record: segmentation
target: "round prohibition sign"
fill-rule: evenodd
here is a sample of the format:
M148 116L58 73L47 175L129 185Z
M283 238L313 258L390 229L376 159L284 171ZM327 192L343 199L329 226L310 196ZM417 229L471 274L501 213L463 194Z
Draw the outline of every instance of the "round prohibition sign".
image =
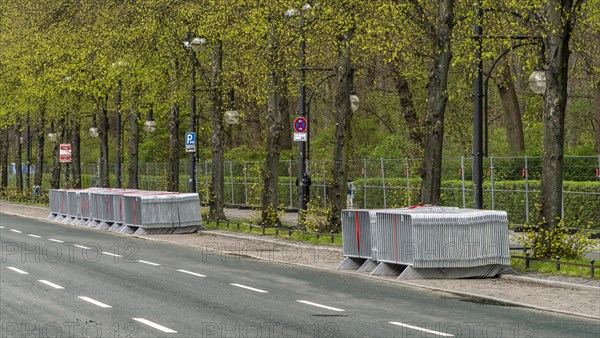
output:
M294 130L298 133L303 133L307 131L307 127L308 127L306 119L303 117L299 117L294 120Z

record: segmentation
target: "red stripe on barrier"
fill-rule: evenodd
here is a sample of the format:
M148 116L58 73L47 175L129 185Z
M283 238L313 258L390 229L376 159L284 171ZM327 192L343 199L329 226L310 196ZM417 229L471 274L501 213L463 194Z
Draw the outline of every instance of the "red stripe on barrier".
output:
M121 222L123 218L122 211L122 198L120 198L119 201L119 219Z
M137 224L137 220L136 207L136 200L135 198L132 200L133 204L133 213L134 217L133 224Z
M355 218L355 224L356 234L357 244L358 254L360 257L360 238L359 219L359 215L358 211L356 211Z
M394 215L394 232L393 236L394 240L394 246L395 262L398 263L398 255L397 236L397 215Z

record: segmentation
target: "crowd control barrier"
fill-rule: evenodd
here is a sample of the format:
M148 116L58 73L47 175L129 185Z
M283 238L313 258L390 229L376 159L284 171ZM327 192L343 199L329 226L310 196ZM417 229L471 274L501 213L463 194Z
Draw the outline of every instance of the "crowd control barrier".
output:
M157 192L137 190L102 188L90 188L81 190L69 189L54 189L49 191L50 203L50 212L48 219L62 223L78 225L129 234L166 234L195 232L202 227L199 196L195 194L168 192Z
M503 211L435 207L429 207L379 210L370 212L365 210L343 210L342 215L342 229L344 261L337 268L341 270L346 269L368 272L373 275L392 275L402 279L446 278L491 277L509 269L510 260L507 213ZM369 253L363 251L357 254L356 248L363 243L364 232L370 238ZM366 214L370 215L369 223L363 220Z

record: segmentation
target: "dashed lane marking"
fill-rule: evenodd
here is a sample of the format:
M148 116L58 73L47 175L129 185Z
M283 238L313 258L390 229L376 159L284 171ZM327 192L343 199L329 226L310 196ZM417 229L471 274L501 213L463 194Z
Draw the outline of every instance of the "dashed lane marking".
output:
M337 308L324 305L308 301L304 300L298 300L296 301L305 304L330 310L340 312L344 312L345 310Z
M93 304L103 308L112 308L112 306L108 305L93 299L85 296L78 296L78 298Z
M261 293L268 293L268 291L263 290L247 286L240 284L234 283L230 283L230 285L242 288L253 291Z
M165 333L176 333L178 332L171 329L153 322L143 318L131 318L134 320L144 324L161 331Z
M56 289L63 289L65 288L61 286L46 280L37 280L40 282Z

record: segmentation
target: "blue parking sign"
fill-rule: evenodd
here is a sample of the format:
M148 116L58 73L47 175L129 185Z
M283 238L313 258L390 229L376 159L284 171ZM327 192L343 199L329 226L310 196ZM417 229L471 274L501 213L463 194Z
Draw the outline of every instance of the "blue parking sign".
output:
M195 132L186 132L185 137L185 144L186 146L195 145L196 143L196 136Z
M186 152L196 152L196 136L195 132L186 132L185 137L185 144Z

